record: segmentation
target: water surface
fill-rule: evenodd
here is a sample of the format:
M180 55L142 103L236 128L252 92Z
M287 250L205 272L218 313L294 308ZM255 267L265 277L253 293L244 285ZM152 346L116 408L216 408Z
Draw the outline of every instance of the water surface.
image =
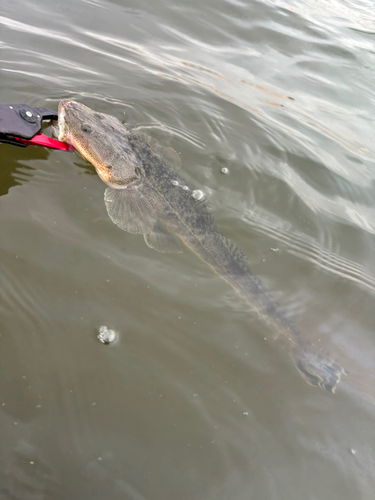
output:
M73 153L1 145L0 194L0 359L2 375L0 379L0 497L6 499L231 499L320 499L341 500L372 499L374 490L375 346L374 336L375 248L374 50L375 28L372 2L343 0L207 1L80 1L27 3L17 0L3 5L0 17L0 102L55 108L62 98L71 98L132 123L167 147L172 146L182 158L182 173L191 189L202 189L222 231L248 255L251 268L306 337L329 352L350 373L334 394L308 386L266 326L259 322L230 288L190 253L164 255L147 248L142 237L123 232L110 221L103 200L105 187L89 164ZM118 331L118 342L105 347L96 337L101 324Z

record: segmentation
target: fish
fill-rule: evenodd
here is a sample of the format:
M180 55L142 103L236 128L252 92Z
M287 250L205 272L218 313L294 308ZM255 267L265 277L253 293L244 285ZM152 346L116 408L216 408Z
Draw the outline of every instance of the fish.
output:
M348 373L327 354L312 344L283 313L281 308L265 289L260 279L251 272L247 257L235 244L220 232L211 211L205 202L196 198L184 179L163 156L160 149L153 146L151 139L125 123L110 115L93 110L83 104L70 99L64 99L58 105L58 122L54 126L58 139L73 146L78 153L95 167L97 173L107 186L104 197L109 218L121 229L133 234L142 234L147 245L154 250L164 253L180 253L184 247L188 248L236 291L268 326L276 336L286 340L290 356L299 372L308 384L334 392L338 384Z

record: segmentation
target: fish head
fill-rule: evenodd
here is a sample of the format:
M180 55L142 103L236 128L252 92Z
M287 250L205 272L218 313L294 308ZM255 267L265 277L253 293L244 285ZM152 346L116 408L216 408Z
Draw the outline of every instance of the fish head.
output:
M69 143L79 152L81 156L93 165L101 179L112 188L122 189L139 182L144 174L142 163L137 157L132 148L129 138L129 130L117 119L109 115L97 112L82 104L70 99L60 101L58 108L58 125L53 128L60 141Z

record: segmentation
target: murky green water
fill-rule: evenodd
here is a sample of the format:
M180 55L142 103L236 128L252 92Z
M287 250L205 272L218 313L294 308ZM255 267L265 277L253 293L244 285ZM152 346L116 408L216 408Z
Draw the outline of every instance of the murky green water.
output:
M279 344L269 341L272 333L249 312L243 300L191 253L164 255L147 248L142 237L123 232L110 221L103 202L104 186L91 166L74 153L0 145L0 368L0 499L122 499L339 500L373 499L375 488L375 348L374 331L375 263L375 162L374 131L375 23L371 0L179 1L109 1L25 2L17 0L3 5L0 14L0 102L56 108L60 99L69 97L134 124L182 156L182 173L191 187L204 191L222 232L233 240L249 257L252 268L306 337L326 350L350 372L334 394L306 385ZM117 343L105 347L96 337L101 324L118 331Z

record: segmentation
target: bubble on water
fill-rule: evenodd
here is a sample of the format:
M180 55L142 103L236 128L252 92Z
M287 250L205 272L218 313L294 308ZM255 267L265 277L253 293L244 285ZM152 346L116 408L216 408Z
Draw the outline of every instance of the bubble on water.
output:
M204 194L203 191L199 190L194 190L192 193L192 197L196 200L198 201L203 199L204 198Z
M98 332L99 330L99 334L97 337L101 343L106 344L113 343L116 339L116 333L113 329L109 329L104 325L99 327Z
M221 170L221 171L223 174L227 174L229 173L229 169L225 167L224 166Z
M179 184L177 180L173 180L171 181L172 185L176 186L180 185Z
M188 191L189 189L189 187L188 186L184 186L181 188L185 191Z

